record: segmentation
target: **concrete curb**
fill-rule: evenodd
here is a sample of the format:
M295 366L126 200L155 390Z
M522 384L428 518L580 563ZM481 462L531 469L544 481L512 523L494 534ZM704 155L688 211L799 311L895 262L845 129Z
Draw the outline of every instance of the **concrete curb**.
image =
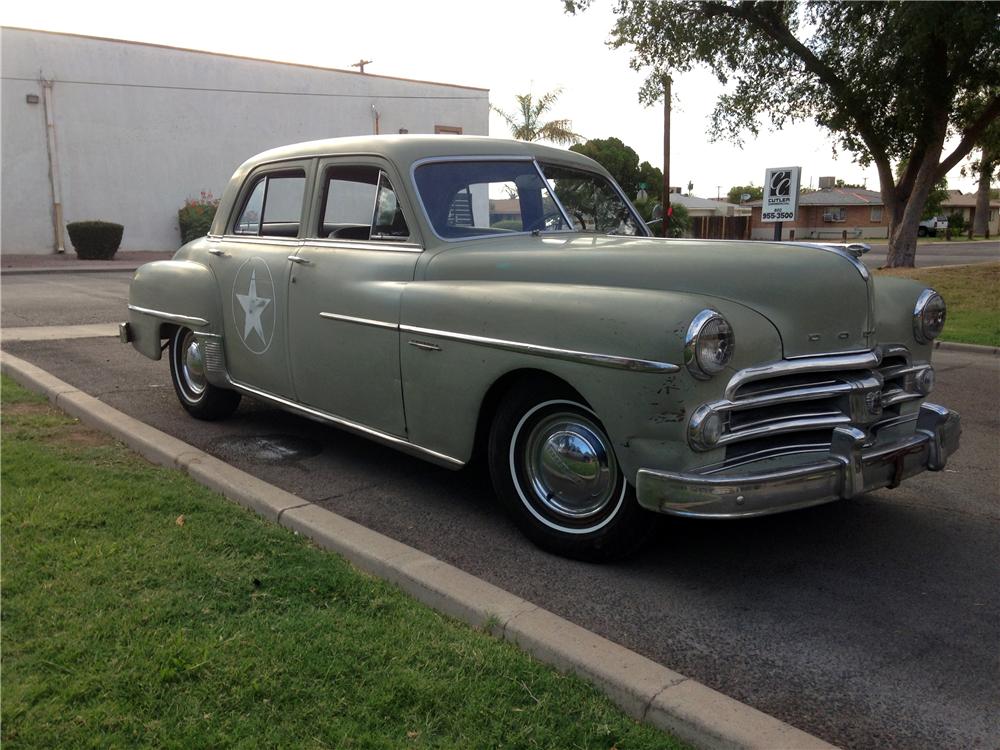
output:
M1000 347L987 346L937 340L934 344L934 350L954 351L977 354L988 355L996 355L1000 354Z
M4 328L0 329L0 339L3 343L27 341L45 341L90 338L115 337L119 335L117 324L113 323L97 324L66 325L58 326L29 326ZM123 318L127 316L127 311L123 311Z
M793 748L803 750L835 747L821 740L701 684L423 552L378 533L269 484L171 436L122 413L27 362L3 352L0 366L3 372L87 424L110 434L155 463L184 471L200 483L339 554L364 571L394 583L422 603L514 643L534 657L562 671L577 674L596 686L632 717L668 731L687 742L703 748Z

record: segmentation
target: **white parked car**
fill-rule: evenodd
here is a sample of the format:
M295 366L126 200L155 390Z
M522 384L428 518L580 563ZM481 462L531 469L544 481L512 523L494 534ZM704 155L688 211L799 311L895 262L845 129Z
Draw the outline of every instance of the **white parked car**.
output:
M944 216L934 216L920 222L918 228L918 236L936 236L938 231L943 232L948 229L948 219Z

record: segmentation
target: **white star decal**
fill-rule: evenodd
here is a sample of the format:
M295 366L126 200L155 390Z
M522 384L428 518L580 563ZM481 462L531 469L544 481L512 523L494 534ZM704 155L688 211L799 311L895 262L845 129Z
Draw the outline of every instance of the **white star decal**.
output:
M261 318L263 312L271 302L270 298L257 297L255 273L254 269L251 278L248 293L235 295L245 313L243 338L246 339L252 329L257 333L262 342L266 344Z

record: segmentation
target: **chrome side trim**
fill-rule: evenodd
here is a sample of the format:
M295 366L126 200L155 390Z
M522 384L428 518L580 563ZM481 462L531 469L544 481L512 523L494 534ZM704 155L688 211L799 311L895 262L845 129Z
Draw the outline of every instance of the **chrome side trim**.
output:
M352 323L360 325L380 328L394 330L398 330L399 324L382 321L338 314L327 312L319 312L321 318L343 322Z
M207 326L209 321L199 317L189 316L151 309L129 304L128 310L141 313L164 319L170 322L188 326Z
M256 235L227 234L220 239L231 242L236 242L244 244L254 244L272 246L299 247L303 244L303 240L296 238L291 238L271 237Z
M504 340L406 325L400 325L400 331L437 338L475 344L503 350L549 358L638 372L672 373L680 371L680 367L671 363L597 353L568 350L534 344Z
M331 424L424 459L430 460L440 465L450 468L458 468L465 465L465 461L450 456L415 444L403 438L371 428L357 422L327 413L233 380L229 377L229 385L234 389L254 397L274 404L288 410L319 422Z
M353 241L339 240L335 238L312 238L305 241L308 247L352 250L383 251L389 251L419 253L423 251L423 246L410 242L396 242L391 240Z
M825 372L841 370L872 369L878 366L881 360L881 353L877 351L867 351L862 353L819 357L810 357L791 360L784 360L742 370L736 373L730 380L725 392L725 399L733 401L739 388L751 382L791 374L806 372Z

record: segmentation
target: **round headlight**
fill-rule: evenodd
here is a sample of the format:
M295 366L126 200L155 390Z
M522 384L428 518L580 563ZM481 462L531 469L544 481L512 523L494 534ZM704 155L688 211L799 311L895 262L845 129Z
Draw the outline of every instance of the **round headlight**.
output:
M946 307L944 300L938 293L931 289L925 289L918 298L913 315L914 336L919 343L927 344L940 335L945 325Z
M707 309L700 312L692 321L687 332L685 343L685 363L691 374L700 379L707 379L724 369L731 359L735 349L735 339L732 327L720 313Z

